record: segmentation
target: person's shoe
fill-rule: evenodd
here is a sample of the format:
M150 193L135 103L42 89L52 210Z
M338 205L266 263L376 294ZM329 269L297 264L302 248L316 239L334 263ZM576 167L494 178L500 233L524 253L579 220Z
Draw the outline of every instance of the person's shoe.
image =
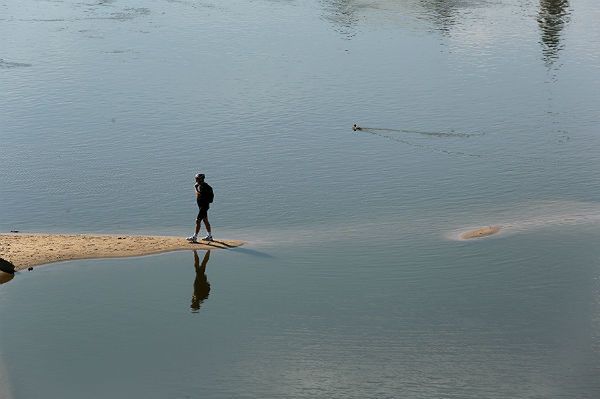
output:
M208 235L201 240L205 241L213 241L213 238L211 234Z
M194 234L193 236L187 237L186 240L193 243L197 242L197 238Z

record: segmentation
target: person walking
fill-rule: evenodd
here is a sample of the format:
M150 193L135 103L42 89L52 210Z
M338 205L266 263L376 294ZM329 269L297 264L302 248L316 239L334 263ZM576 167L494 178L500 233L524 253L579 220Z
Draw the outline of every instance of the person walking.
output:
M190 242L197 242L197 238L201 227L201 223L204 222L208 235L201 240L208 241L212 241L213 239L211 232L211 226L208 219L208 212L210 205L213 201L214 195L212 187L205 182L205 175L199 172L195 177L195 187L196 199L199 210L196 220L195 229L195 233L186 239Z

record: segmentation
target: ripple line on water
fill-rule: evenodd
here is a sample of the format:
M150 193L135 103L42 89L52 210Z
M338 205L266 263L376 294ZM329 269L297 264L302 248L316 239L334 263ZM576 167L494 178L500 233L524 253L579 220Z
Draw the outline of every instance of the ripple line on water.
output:
M372 128L360 128L355 130L357 131L364 132L376 136L408 145L414 147L434 152L455 156L461 156L479 158L483 157L479 154L473 154L461 151L447 150L448 149L439 148L429 145L416 143L399 137L394 135L381 133L381 131L397 131L392 129ZM412 131L412 133L417 133L423 135L443 137L467 137L465 136L455 136L462 133L454 133L454 136L450 136L451 133L437 132L420 132Z
M7 69L23 67L31 67L32 65L33 64L14 62L10 62L0 58L0 69Z
M361 127L357 130L366 131L379 131L400 133L415 134L426 136L443 138L447 137L466 138L485 135L485 133L473 133L457 132L453 130L445 131L426 131L407 129L380 128L376 127Z

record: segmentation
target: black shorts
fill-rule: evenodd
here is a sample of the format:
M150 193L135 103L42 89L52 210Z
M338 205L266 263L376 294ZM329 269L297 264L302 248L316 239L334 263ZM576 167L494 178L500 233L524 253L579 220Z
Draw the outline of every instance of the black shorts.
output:
M197 220L200 221L208 217L207 216L207 215L209 207L206 207L202 206L199 208L199 212L197 216Z

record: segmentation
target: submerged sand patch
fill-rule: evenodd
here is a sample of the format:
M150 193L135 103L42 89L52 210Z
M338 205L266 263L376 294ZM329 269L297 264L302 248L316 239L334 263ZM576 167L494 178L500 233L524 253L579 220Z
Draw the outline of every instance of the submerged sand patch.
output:
M471 239L484 237L492 235L497 233L501 230L500 226L486 226L480 228L468 231L461 234L460 237L462 239Z
M189 249L206 250L231 248L243 245L243 241L231 240L200 241L196 243L188 243L184 237L164 236L101 235L87 234L16 234L0 234L0 257L12 262L17 270L49 263L79 259L140 256L172 251Z

